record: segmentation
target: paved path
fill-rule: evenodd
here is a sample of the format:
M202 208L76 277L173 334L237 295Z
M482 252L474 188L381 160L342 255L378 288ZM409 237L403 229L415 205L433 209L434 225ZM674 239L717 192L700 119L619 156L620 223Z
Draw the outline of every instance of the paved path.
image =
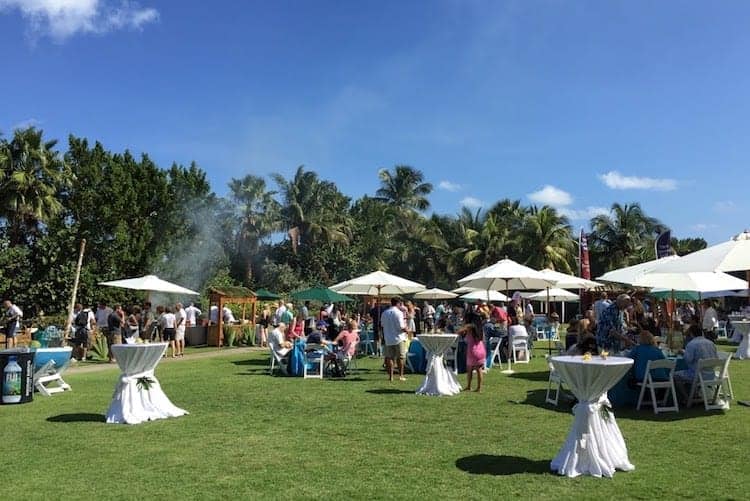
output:
M192 360L209 358L222 357L246 353L267 352L269 348L251 347L241 347L237 348L230 348L214 349L204 352L197 352L193 351L180 358L165 357L160 363L160 365L166 363L181 363ZM118 368L116 363L109 364L107 363L88 363L79 364L74 362L65 373L72 374L106 371L105 370Z

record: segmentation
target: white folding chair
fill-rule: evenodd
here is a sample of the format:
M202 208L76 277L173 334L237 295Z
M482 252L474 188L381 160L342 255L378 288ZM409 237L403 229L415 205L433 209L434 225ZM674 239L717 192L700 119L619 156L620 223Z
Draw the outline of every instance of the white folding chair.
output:
M288 373L287 367L288 363L288 359L286 357L282 357L277 354L269 344L270 356L270 361L269 374L272 376L277 365L282 375L285 375Z
M501 364L500 348L502 343L503 338L499 337L493 337L489 339L489 344L491 351L492 349L492 354L491 361L493 365L496 363Z
M305 354L303 368L303 379L314 378L323 379L324 375L325 353L323 345L313 344L308 344L305 348ZM311 369L307 369L309 365ZM314 372L309 372L314 369Z
M558 372L555 370L554 366L549 359L549 355L545 355L549 370L548 386L545 398L545 402L556 406L558 405L559 397L562 387L562 380ZM550 395L554 390L554 396Z
M511 347L513 363L524 363L528 364L530 361L530 355L527 341L527 337L523 336L513 336L512 343L512 347ZM519 353L524 355L521 357L519 357Z
M650 390L651 402L655 414L666 411L672 411L679 412L676 390L673 377L676 364L676 360L648 360L645 375L643 382L638 383L641 387L636 410L640 410L644 395L647 388ZM668 376L667 380L655 380L651 371L658 369L668 369ZM665 389L664 395L660 406L656 398L656 389ZM672 406L666 406L670 394L672 398Z
M728 365L724 359L719 358L699 359L695 377L693 380L688 398L687 405L689 408L695 402L703 401L705 410L723 410L728 408L729 403L721 398L721 393L723 388L726 383L726 372Z
M734 398L729 370L729 364L732 358L732 353L720 351L718 354L718 358L724 359L725 367L722 369L726 377L726 392L722 388L721 396L724 398L728 398L731 402Z
M542 341L547 339L545 333L545 329L542 327L536 327L536 336L538 341Z
M719 339L725 339L728 337L727 332L727 322L725 321L718 321L718 326L715 330L716 335L718 340Z
M445 363L451 363L454 374L458 374L457 359L457 350L458 344L456 340L447 351L444 356Z

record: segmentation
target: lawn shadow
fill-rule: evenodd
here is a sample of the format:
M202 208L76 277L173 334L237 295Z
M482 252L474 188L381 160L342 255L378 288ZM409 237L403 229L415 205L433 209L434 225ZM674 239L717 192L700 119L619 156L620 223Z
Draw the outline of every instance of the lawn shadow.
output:
M526 399L523 401L510 401L510 403L525 405L529 405L560 413L570 414L573 403L572 396L561 391L558 405L555 406L546 402L547 389L537 389L527 391Z
M101 414L87 413L74 413L72 414L63 414L50 417L46 419L49 422L67 423L82 422L99 422L103 423L106 422L105 415Z
M255 366L264 366L269 367L269 359L247 359L245 360L233 361L232 364L240 366L248 366L246 365Z
M366 379L359 377L355 377L347 376L345 377L330 377L324 378L328 381L353 382L357 382L366 381Z
M365 390L367 394L368 393L382 395L408 394L413 394L416 392L409 390L403 390L392 388L382 388L380 389Z
M536 474L552 474L550 467L550 460L532 460L523 457L509 456L499 456L483 454L459 458L455 463L457 468L470 474L503 476L529 473Z
M549 371L540 371L536 372L517 372L510 375L511 378L515 378L522 379L530 381L548 381L549 377Z

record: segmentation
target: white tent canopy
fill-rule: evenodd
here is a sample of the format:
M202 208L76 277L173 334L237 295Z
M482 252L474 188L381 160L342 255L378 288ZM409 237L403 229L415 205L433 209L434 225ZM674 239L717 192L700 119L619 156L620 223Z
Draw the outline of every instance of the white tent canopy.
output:
M591 289L603 286L603 284L572 275L566 274L549 269L544 269L539 272L547 278L556 282L555 286L560 289Z
M556 281L547 278L539 272L509 259L503 259L490 266L458 280L460 286L474 287L487 290L503 290L507 292L511 289L519 289L524 290L539 289L556 285Z
M579 295L560 288L552 288L548 290L547 289L538 291L531 294L523 294L523 296L530 300L539 301L547 301L549 292L549 301L556 302L578 302L580 299Z
M146 291L190 295L200 295L199 293L170 282L161 279L154 275L147 275L141 277L104 282L100 282L99 285L137 290Z
M491 290L476 290L460 296L461 299L469 300L484 301L488 301L505 302L509 301L509 298L503 294L497 291Z
M384 295L389 296L414 293L425 290L426 286L382 271L377 271L331 286L330 289L343 294L378 296Z
M662 263L651 271L662 273L682 272L735 271L741 271L750 270L750 232L746 231L734 237L729 241L700 250L668 262Z
M458 294L448 291L443 290L438 288L431 288L415 293L413 297L420 299L451 299L457 297Z
M656 265L673 261L679 259L677 256L669 256L661 259L646 262L618 269L610 271L596 278L598 280L632 285L639 276L654 269Z
M718 272L695 272L691 273L645 273L635 279L633 285L640 287L656 287L679 291L706 292L729 290L739 290L748 288L748 282L724 273Z

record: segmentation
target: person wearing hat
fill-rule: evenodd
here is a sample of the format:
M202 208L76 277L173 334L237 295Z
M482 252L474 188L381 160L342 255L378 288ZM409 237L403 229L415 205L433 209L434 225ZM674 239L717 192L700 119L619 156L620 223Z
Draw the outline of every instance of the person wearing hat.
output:
M631 299L629 295L625 294L619 295L614 303L605 308L598 323L596 337L598 345L602 348L614 352L619 352L624 348L634 344L626 334L626 326L624 316L624 312L631 304Z
M323 344L325 334L327 330L328 324L325 320L318 320L316 323L316 327L314 331L309 334L306 341L309 344Z
M509 325L517 325L523 323L523 309L521 303L522 298L520 292L517 291L513 293L510 305L508 309Z

